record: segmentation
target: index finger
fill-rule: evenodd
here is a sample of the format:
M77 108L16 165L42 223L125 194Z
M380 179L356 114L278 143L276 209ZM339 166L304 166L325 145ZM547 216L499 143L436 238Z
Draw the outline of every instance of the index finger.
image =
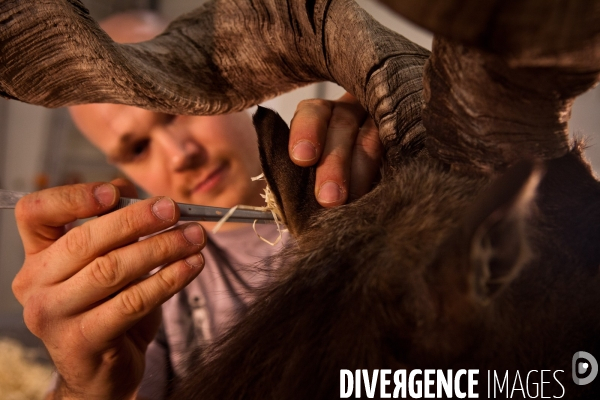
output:
M65 225L81 218L89 218L107 212L115 206L119 197L119 191L114 185L107 183L86 183L52 188L32 193L22 198L16 205L15 212L17 224L26 254L35 254L45 249L63 235Z
M93 220L73 229L59 239L53 247L47 251L51 256L62 261L60 267L45 273L47 282L59 282L67 279L96 258L105 255L111 251L135 242L141 237L156 233L174 225L179 220L179 209L171 199L166 197L159 197L140 201L104 216ZM177 249L170 249L171 253Z
M300 101L290 126L290 135L288 149L290 157L295 164L304 167L314 165L320 158L326 139L327 130L331 116L332 108L331 102L325 100L315 99Z

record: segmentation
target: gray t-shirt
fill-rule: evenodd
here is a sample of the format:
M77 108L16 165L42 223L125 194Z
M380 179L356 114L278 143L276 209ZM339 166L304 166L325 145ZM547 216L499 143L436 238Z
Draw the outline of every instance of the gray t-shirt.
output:
M281 248L281 243L272 246L260 239L250 225L239 229L209 234L209 242L203 251L205 266L201 274L183 290L162 305L163 324L159 333L146 352L146 369L138 396L150 399L162 399L166 396L168 381L174 377L181 377L185 372L187 359L197 345L212 342L224 332L240 311L244 310L250 300L249 288L260 287L268 278L268 270L274 267L266 264L256 269L255 264L278 252ZM256 225L256 232L273 243L279 235L275 225ZM287 240L288 234L284 232L282 241Z

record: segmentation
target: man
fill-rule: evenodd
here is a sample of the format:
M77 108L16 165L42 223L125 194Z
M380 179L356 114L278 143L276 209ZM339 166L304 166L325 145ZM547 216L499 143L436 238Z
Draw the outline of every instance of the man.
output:
M206 117L172 116L121 105L97 104L72 107L71 114L84 135L137 184L153 195L168 196L148 199L93 220L65 233L64 225L76 219L102 215L113 209L120 196L136 196L131 184L119 179L111 184L84 184L51 189L27 196L17 205L16 216L26 255L25 263L13 283L14 294L24 307L25 323L46 344L60 378L52 395L58 398L112 399L123 398L161 398L168 394L169 380L184 375L186 358L195 345L212 341L222 333L238 312L245 310L250 289L261 284L265 277L239 266L253 263L277 251L259 240L250 226L226 223L221 234L207 236L199 223L177 225L178 210L173 201L228 207L238 204L261 206L264 182L249 179L260 173L255 134L247 113ZM290 141L290 156L299 166L318 165L315 193L322 206L336 206L367 192L376 173L381 149L374 126L370 119L359 129L367 114L349 94L337 102L309 101L300 104L293 122ZM165 23L152 13L128 13L111 18L101 25L118 42L146 41L163 30ZM272 240L277 233L273 226L258 227L260 235ZM155 275L141 279L158 266L164 266ZM140 242L137 238L154 235Z

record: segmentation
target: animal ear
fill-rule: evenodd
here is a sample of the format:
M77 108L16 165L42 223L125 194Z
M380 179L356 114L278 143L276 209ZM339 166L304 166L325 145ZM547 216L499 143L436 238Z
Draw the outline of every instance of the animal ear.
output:
M290 158L288 150L288 144L290 132L286 123L276 112L259 106L253 118L258 137L260 157L264 175L275 198L288 229L292 235L297 236L310 222L315 213L322 209L316 200L314 193L316 174L316 167L301 167L294 164Z
M469 246L466 253L469 258L471 283L476 296L484 302L488 300L513 280L530 257L527 233L527 218L533 204L535 193L542 176L542 166L532 162L521 162L509 168L499 179L493 182L476 201L468 214L463 227Z

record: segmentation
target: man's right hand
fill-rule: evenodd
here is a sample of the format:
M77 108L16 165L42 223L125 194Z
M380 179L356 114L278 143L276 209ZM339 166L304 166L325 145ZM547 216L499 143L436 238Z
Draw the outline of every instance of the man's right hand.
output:
M82 184L49 189L31 194L20 200L16 208L17 223L25 250L25 263L13 282L13 292L24 308L24 320L29 329L44 342L61 378L54 398L116 399L133 398L143 375L145 352L160 325L160 305L183 288L200 273L205 263L200 252L206 241L201 225L194 223L183 225L138 242L139 237L150 235L172 226L179 220L179 210L170 198L152 198L89 221L65 233L65 225L79 219L105 214L115 206L120 194L132 196L136 189L121 179L109 184ZM140 279L160 265L167 265L151 277Z

